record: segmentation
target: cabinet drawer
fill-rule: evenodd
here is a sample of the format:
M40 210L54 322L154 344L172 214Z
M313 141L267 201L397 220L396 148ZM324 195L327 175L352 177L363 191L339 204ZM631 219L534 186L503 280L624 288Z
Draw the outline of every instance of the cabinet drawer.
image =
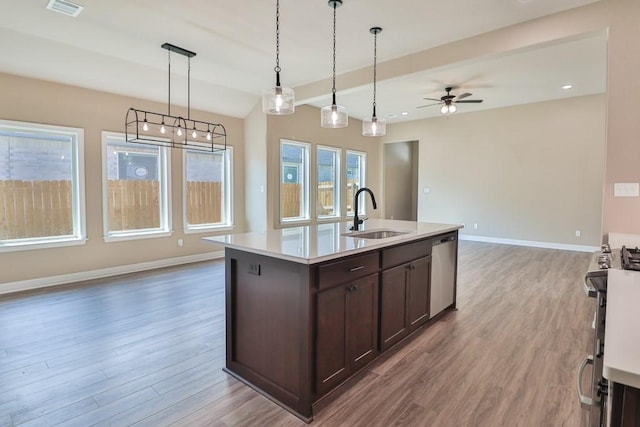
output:
M385 269L391 267L422 257L427 256L431 254L431 239L427 239L383 250L382 253L382 268Z
M318 274L319 276L318 289L325 289L363 277L378 271L378 252L374 252L365 255L357 256L320 266Z

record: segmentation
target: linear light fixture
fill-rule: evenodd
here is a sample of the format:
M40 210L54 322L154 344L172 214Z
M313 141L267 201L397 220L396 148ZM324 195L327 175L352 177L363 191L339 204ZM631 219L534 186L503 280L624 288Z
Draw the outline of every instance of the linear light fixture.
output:
M137 143L158 146L188 149L212 152L226 150L226 131L223 125L218 123L212 123L196 120L190 118L190 60L197 54L169 43L164 43L161 47L168 51L168 109L167 114L159 113L131 108L127 111L125 123L125 136L127 142ZM171 56L172 52L188 57L188 95L187 118L171 115Z

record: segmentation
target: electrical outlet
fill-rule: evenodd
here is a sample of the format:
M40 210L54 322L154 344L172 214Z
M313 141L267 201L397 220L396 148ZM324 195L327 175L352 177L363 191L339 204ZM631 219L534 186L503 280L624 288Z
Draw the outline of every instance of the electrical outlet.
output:
M248 271L249 274L258 275L259 277L261 268L260 269L260 264L249 264Z
M478 223L474 223L473 227L474 229L478 229L479 227Z
M576 230L575 232L575 236L577 237L581 237L581 230Z
M184 243L183 239L181 238L177 240L177 243L178 247L183 247Z

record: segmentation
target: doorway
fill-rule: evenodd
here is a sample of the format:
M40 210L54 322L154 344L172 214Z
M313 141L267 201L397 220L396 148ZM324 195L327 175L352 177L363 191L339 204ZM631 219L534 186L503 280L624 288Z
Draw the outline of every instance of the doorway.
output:
M408 142L397 142L384 144L383 164L384 172L384 214L386 219L417 221L418 160L418 141L410 141Z

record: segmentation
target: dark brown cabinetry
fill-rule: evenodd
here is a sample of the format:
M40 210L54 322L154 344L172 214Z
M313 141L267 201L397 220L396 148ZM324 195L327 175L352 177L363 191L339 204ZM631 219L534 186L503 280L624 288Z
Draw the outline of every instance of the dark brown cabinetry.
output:
M378 289L378 275L374 274L318 293L317 298L316 381L318 397L325 394L375 358L378 353L377 349Z
M312 420L314 406L329 400L330 392L374 360L379 354L429 319L429 286L431 262L431 237L420 240L398 244L328 261L308 264L233 248L226 248L226 371L261 392L306 421Z
M609 425L617 427L636 427L640 425L640 389L627 385L616 383L614 382L609 389L611 396L611 419Z
M412 331L428 320L429 316L429 291L431 262L429 241L422 241L412 245L411 249L402 247L383 251L382 255L384 266L386 257L387 265L408 260L413 260L385 270L381 274L380 309L380 344L382 352L401 340Z

